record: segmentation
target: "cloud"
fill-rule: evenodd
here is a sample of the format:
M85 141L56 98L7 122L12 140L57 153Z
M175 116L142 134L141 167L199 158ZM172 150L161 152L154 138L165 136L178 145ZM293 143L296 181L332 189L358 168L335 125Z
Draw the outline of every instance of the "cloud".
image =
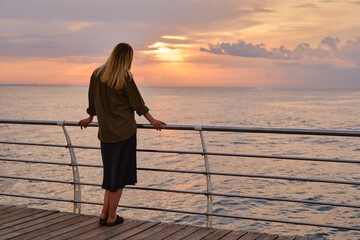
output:
M186 40L186 37L180 36L162 36L162 38L167 39L171 39L182 40Z
M318 8L318 6L314 4L306 3L304 4L303 4L295 6L297 8Z
M329 64L324 63L312 64L308 63L288 62L279 62L275 64L281 69L284 79L286 79L286 82L280 83L282 87L286 86L286 87L325 88L360 88L360 67L340 67Z
M209 44L207 48L200 48L200 51L202 51L220 55L227 55L244 57L261 58L288 60L308 60L341 63L339 62L360 66L360 37L358 37L354 40L349 40L344 44L340 45L340 38L325 37L316 48L312 48L309 43L300 43L292 50L287 48L282 45L280 47L267 49L264 43L258 44L247 43L244 41L240 40L236 43L225 43Z
M344 58L348 59L356 63L360 66L360 37L357 37L356 40L349 40L347 41L345 46L344 46L340 49L340 53L343 57Z
M215 45L209 43L209 49L201 48L200 47L200 51L203 51L218 54L226 54L234 56L251 57L261 58L280 59L291 59L290 53L291 54L290 50L286 49L282 46L279 48L274 48L270 50L266 50L264 43L258 44L246 43L245 41L239 40L238 43L219 43Z
M348 3L359 5L360 5L360 1L348 1Z
M250 21L250 16L258 12L266 11L267 4L253 3L249 0L240 2L231 0L225 2L218 0L210 1L176 0L172 1L164 0L151 1L143 0L134 1L130 0L119 1L115 0L100 1L102 0L54 1L40 0L24 1L2 0L0 4L0 41L1 55L6 56L62 57L69 55L79 55L88 56L107 55L118 42L123 41L131 43L136 51L145 50L149 44L159 41L159 36L166 36L167 41L175 42L181 40L173 37L182 36L186 37L206 31L205 37L217 30L223 30L225 26L229 31L236 27L238 29L244 28L254 24L254 21ZM27 34L48 35L48 40L37 38L30 39L22 37ZM13 39L24 40L15 43ZM50 48L49 52L44 51L44 48Z
M90 27L95 25L97 23L91 22L74 22L76 23L72 23L68 28L70 30L75 32L78 31L82 30L82 29Z
M37 0L27 1L21 0L17 1L9 0L2 0L0 11L2 18L14 18L30 21L38 20L53 21L68 21L91 22L95 21L104 22L118 22L123 21L172 26L178 25L187 26L202 26L209 25L228 19L238 18L240 13L245 18L255 12L271 11L266 8L268 4L264 3L257 3L250 0L242 1L233 0L223 1L215 0L211 1L177 0L170 1L166 0L158 0L154 1L142 0L125 0L121 1L115 0L91 0L93 1L83 0L72 1L68 0L58 1Z
M351 40L343 41L338 37L326 37L319 43L317 47L313 47L308 43L301 43L292 49L282 46L274 48L267 48L264 43L256 44L247 42L240 40L236 43L225 43L209 44L208 48L200 48L201 52L214 54L214 58L208 57L210 59L217 60L222 67L226 68L226 65L251 68L245 64L248 62L255 69L261 72L272 74L275 71L276 77L268 78L269 86L278 87L331 88L360 88L360 37ZM230 58L227 62L223 59ZM268 58L268 62L263 60Z

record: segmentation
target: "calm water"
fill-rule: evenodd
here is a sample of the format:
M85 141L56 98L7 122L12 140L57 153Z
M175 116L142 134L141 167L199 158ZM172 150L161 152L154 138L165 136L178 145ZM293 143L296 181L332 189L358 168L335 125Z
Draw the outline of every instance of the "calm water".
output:
M153 115L169 124L196 124L226 126L267 127L319 129L360 130L360 90L315 90L232 88L140 88L143 96ZM223 133L205 132L208 151L221 152L348 159L360 160L360 148L359 139L344 137L296 136L268 134ZM86 116L87 98L87 87L0 86L0 118L76 121ZM360 205L360 186L304 182L212 176L213 192L272 197L282 197ZM360 209L236 198L214 197L214 212L228 214L349 226L360 226ZM324 163L209 156L212 171L328 179L360 182L360 164ZM238 220L222 218L213 218L213 225L218 228L237 229L292 235L304 235L340 239L360 239L360 232L265 222ZM133 190L126 190L120 204L200 211L206 211L206 197L200 196ZM138 130L138 148L201 151L200 135L194 131L169 131ZM201 175L138 171L138 186L198 191L206 191L205 177ZM21 141L66 144L61 128L56 126L0 125L1 141ZM42 182L0 179L0 192L72 199L73 186ZM150 167L204 171L203 157L199 156L138 152L138 167ZM0 162L0 174L72 181L72 172L68 166L61 166ZM0 156L10 158L62 162L69 162L68 149L8 145L0 144ZM130 218L198 225L205 225L205 217L120 208L120 214ZM0 197L0 204L23 204L34 207L72 211L72 205L68 203L53 202L16 198ZM67 127L74 145L99 146L96 128L81 129L73 127ZM101 164L99 150L86 150L76 149L78 163ZM101 183L102 169L80 167L81 182ZM82 200L101 202L103 191L98 187L82 186ZM82 212L88 214L98 214L101 207L82 204ZM145 118L137 118L138 123L145 123Z

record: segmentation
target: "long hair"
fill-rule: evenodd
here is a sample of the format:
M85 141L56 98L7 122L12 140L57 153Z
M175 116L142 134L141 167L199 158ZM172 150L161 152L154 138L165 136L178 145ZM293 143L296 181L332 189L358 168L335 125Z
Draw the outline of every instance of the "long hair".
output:
M110 87L114 89L119 90L123 88L125 80L125 78L130 78L131 74L130 72L133 56L133 49L129 44L125 43L120 43L116 45L111 54L107 60L103 65L98 68L95 74L98 77L100 77L100 81L104 83Z

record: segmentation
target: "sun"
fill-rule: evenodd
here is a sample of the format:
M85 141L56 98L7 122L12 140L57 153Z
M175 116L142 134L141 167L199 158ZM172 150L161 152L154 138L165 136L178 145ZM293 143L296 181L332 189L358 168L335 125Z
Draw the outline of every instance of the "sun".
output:
M191 56L193 51L196 46L185 41L188 38L181 36L175 36L165 35L161 36L162 40L154 43L151 45L147 45L148 49L140 52L147 55L153 56L157 59L161 61L172 62L183 62L187 56Z
M143 51L142 52L142 53L149 54L153 54L159 59L163 61L168 61L172 62L183 61L185 53L180 49L176 48L170 44L168 43L161 42L157 42L152 45L148 46L149 50Z

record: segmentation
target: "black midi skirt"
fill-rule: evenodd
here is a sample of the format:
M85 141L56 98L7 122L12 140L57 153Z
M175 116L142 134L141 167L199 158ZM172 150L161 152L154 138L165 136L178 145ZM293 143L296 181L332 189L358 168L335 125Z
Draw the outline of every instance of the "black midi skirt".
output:
M136 133L128 139L120 142L110 143L105 143L101 142L101 150L103 165L103 179L102 188L114 192L123 188L127 185L134 185L137 183L136 164Z

